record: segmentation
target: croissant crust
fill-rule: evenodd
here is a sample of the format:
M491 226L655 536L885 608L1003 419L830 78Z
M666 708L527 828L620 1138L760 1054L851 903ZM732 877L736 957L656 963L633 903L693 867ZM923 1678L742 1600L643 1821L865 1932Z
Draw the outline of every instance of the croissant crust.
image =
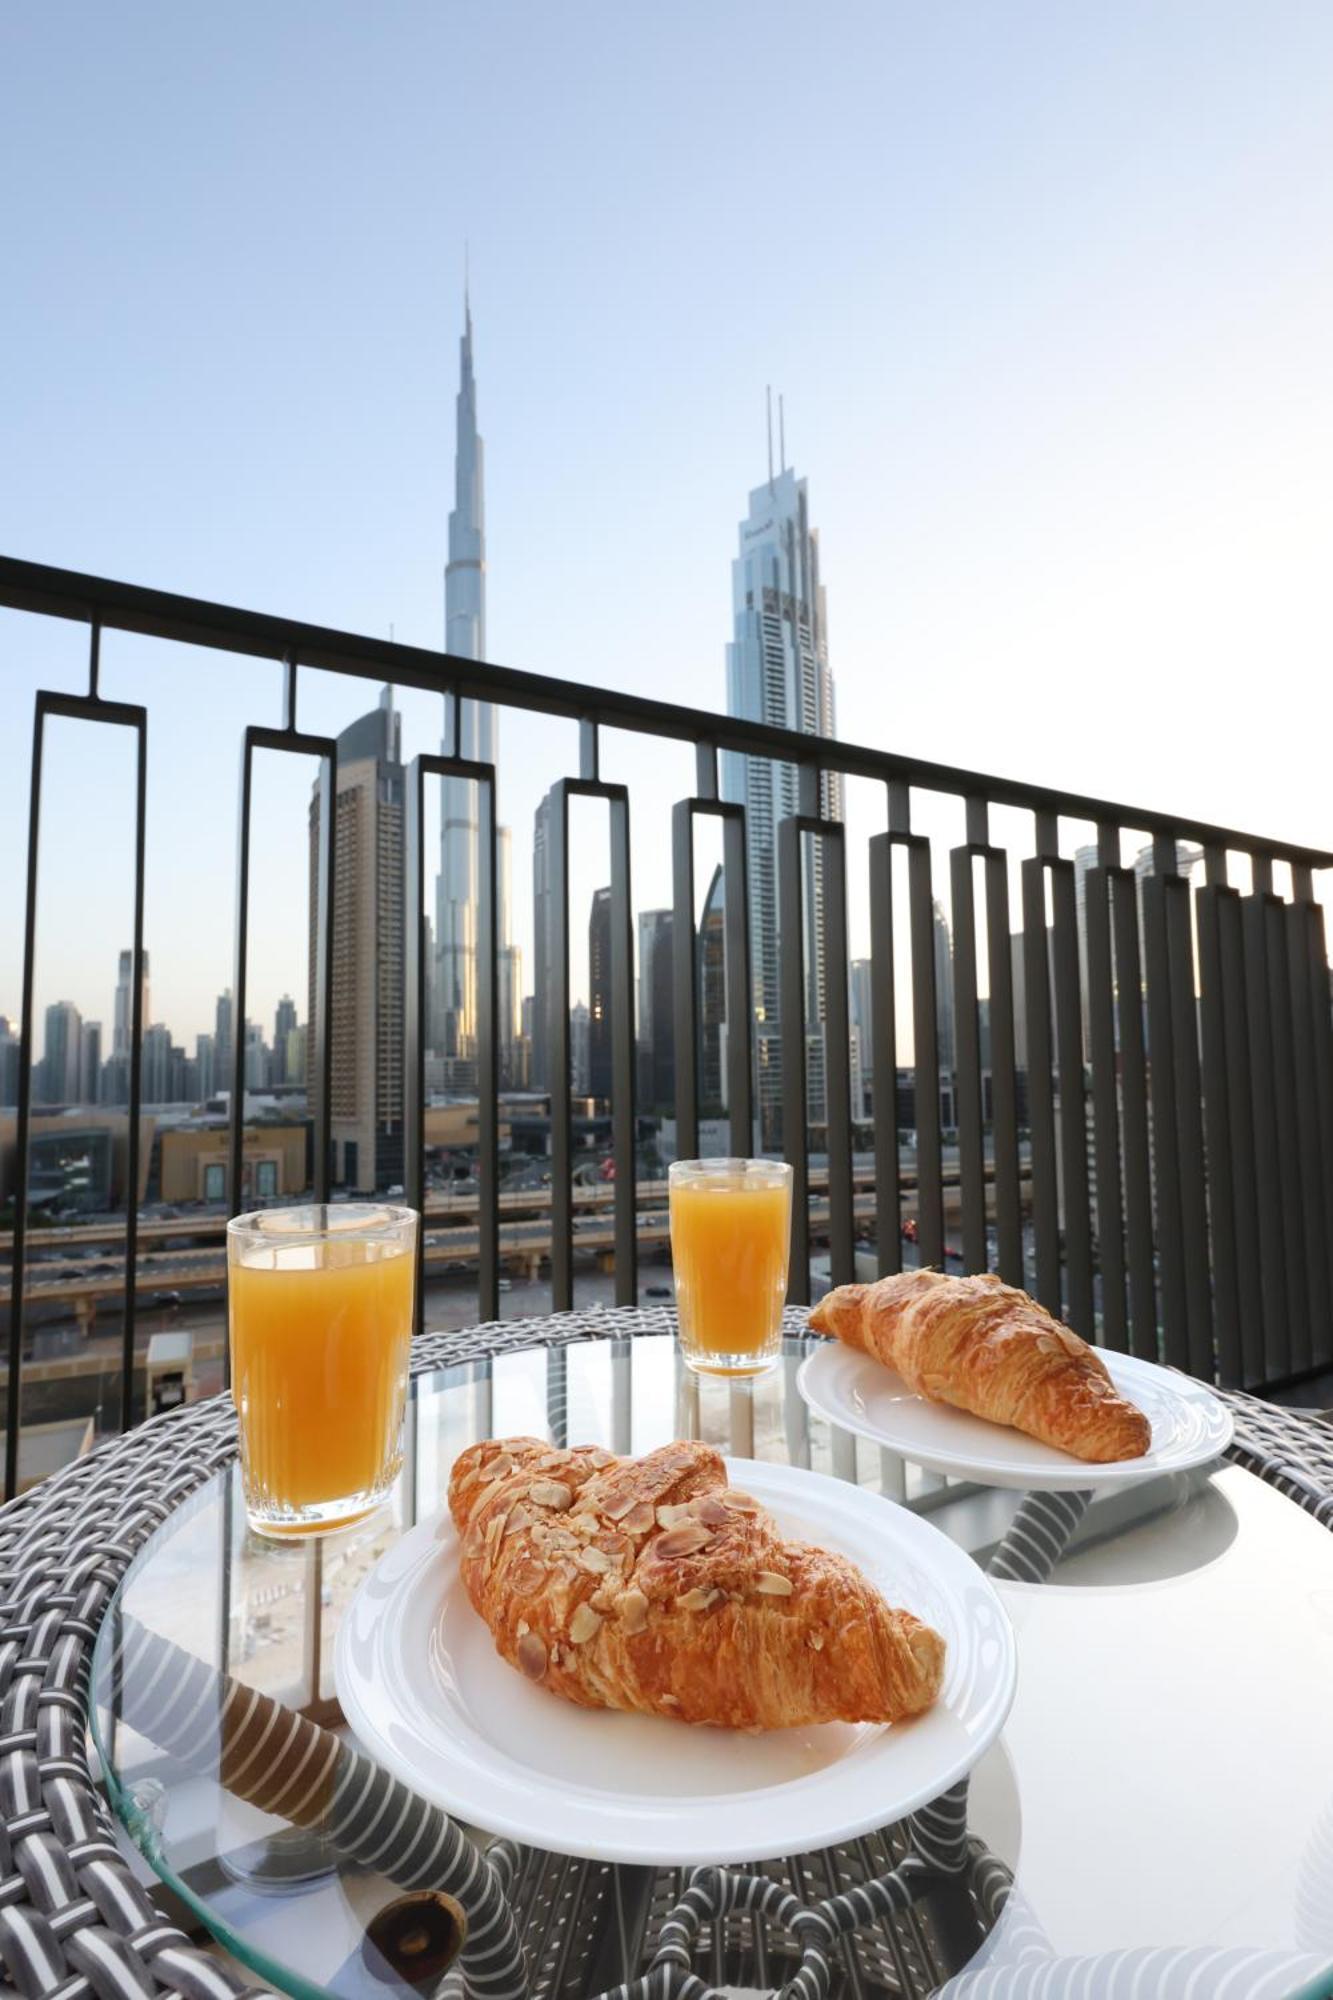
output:
M896 1722L931 1705L942 1682L945 1648L942 1638L908 1611L890 1607L853 1564L840 1555L785 1539L758 1501L730 1487L721 1455L703 1443L675 1442L634 1460L594 1448L556 1449L529 1437L481 1442L461 1454L453 1467L448 1502L461 1539L463 1580L502 1657L533 1680L576 1704L645 1712L696 1723L761 1730L834 1721Z
M884 1278L870 1285L845 1285L827 1294L810 1316L813 1329L828 1334L890 1366L919 1394L1016 1429L1087 1462L1114 1462L1142 1456L1151 1448L1151 1430L1146 1414L1116 1391L1100 1354L1029 1296L989 1273L953 1278L929 1270L914 1270Z

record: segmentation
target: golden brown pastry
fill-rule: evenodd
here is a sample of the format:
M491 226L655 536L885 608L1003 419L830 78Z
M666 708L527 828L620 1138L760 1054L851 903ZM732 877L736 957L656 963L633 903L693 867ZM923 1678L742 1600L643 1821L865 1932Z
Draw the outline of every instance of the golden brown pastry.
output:
M894 1722L930 1706L941 1686L945 1646L939 1635L905 1610L891 1608L846 1558L782 1538L774 1521L754 1498L730 1488L721 1455L703 1443L674 1442L635 1460L590 1447L559 1451L533 1438L485 1441L461 1453L452 1470L448 1503L462 1542L462 1575L472 1603L489 1626L501 1656L535 1681L581 1706L608 1707L736 1728L761 1729L834 1721Z
M1121 1461L1145 1455L1152 1439L1145 1413L1118 1393L1099 1354L1028 1295L988 1273L952 1278L930 1270L913 1270L866 1285L848 1285L830 1291L811 1314L810 1325L877 1359L896 1371L914 1392L1025 1433L1087 1462Z

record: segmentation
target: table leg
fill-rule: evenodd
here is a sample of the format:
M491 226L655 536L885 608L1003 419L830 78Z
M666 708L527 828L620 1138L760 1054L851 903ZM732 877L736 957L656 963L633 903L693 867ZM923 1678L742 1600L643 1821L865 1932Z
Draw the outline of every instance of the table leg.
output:
M1066 1492L1033 1492L1026 1494L1007 1532L992 1557L987 1573L1000 1580L1042 1583L1048 1581L1086 1513L1093 1496L1091 1489Z

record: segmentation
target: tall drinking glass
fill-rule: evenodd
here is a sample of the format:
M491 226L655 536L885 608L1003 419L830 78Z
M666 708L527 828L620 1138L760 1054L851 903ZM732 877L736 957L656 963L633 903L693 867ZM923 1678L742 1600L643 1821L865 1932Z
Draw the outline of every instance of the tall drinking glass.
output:
M232 1393L238 1413L243 1486L250 1523L259 1532L278 1536L309 1534L337 1527L373 1509L387 1493L400 1469L414 1307L418 1215L409 1208L349 1203L268 1210L235 1217L227 1228Z
M786 1296L791 1218L791 1168L784 1163L761 1159L713 1159L674 1162L669 1169L670 1229L682 1355L690 1367L701 1372L731 1375L756 1375L774 1364L780 1349L782 1311Z

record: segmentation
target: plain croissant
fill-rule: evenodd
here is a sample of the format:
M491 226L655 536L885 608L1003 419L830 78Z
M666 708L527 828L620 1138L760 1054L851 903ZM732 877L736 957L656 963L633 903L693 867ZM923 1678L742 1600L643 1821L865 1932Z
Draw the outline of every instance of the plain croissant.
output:
M590 1447L561 1451L529 1437L481 1442L459 1455L450 1478L449 1507L462 1542L462 1578L502 1657L532 1680L579 1705L646 1712L696 1723L760 1730L836 1720L893 1722L930 1706L941 1687L945 1649L943 1638L905 1610L891 1608L848 1559L785 1539L758 1501L730 1488L720 1454L702 1443L674 1442L635 1460Z
M1150 1424L1143 1412L1117 1392L1099 1354L1028 1295L990 1274L950 1277L925 1269L900 1273L867 1285L847 1285L831 1291L810 1315L813 1329L831 1335L891 1367L917 1393L1016 1429L1089 1463L1118 1461L1143 1456L1151 1446Z

